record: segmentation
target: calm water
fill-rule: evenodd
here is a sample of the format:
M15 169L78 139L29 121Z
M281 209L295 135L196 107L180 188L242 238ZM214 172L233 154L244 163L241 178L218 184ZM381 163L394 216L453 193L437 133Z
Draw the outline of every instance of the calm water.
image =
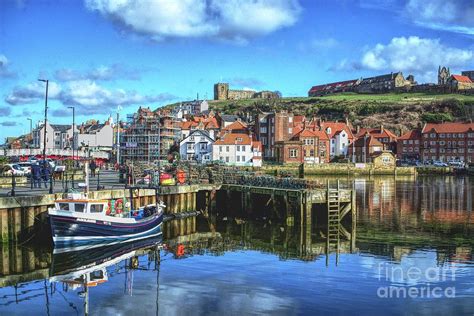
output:
M473 259L474 231L473 203L474 197L474 178L438 178L398 179L383 177L373 179L341 179L341 185L354 185L357 191L358 215L356 229L352 229L350 224L344 224L356 243L341 239L338 256L334 249L326 255L324 229L316 222L311 229L310 245L298 225L290 226L268 219L232 219L221 211L217 217L199 218L194 226L193 221L169 224L163 241L153 240L140 244L112 247L71 255L53 255L48 247L24 248L4 248L0 269L0 315L83 315L87 309L92 315L226 315L257 314L291 315L296 314L379 314L474 315L474 263ZM174 231L181 231L182 236L176 237Z

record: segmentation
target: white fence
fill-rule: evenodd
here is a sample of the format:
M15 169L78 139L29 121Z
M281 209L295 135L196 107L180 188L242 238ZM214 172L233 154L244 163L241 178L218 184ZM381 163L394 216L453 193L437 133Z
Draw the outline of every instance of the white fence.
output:
M34 156L43 154L43 149L5 149L0 151L0 156ZM73 157L73 150L55 149L46 149L46 155L49 156L53 155L57 156L68 157ZM91 151L90 154L91 157L96 158L109 159L109 153L102 151ZM90 155L85 151L75 151L74 154L77 157L87 157Z

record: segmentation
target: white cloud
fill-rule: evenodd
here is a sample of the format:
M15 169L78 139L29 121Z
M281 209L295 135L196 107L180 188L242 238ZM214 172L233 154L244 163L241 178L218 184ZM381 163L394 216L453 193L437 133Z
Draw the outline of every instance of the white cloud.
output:
M343 66L348 68L357 69L364 69L380 71L402 71L406 73L412 73L418 76L421 76L421 80L436 80L433 76L439 65L447 65L453 68L461 68L470 65L474 60L474 53L470 50L449 47L441 43L439 39L420 38L415 36L409 37L398 37L394 38L387 44L378 44L373 47L366 50L359 62L351 62L343 61L338 65L333 67L334 70Z
M416 24L425 27L438 30L474 35L474 1L470 0L432 0L428 1L424 0L409 0L404 9L403 14L413 21Z
M5 55L1 54L0 55L0 78L11 78L16 77L17 74L9 69L9 61Z
M45 98L46 87L44 82L34 82L22 87L15 87L11 93L6 96L5 101L12 105L19 105L33 103ZM54 99L58 97L61 91L61 87L57 83L53 82L49 82L48 91L48 98Z
M265 35L284 27L294 25L301 10L298 0L229 0L225 1L211 0L185 0L177 1L165 0L145 1L123 0L119 1L101 0L85 0L86 7L90 10L99 12L120 26L135 33L147 35L156 40L167 38L203 37L230 40L240 43L245 42L253 37Z
M84 80L88 79L93 80L109 81L123 79L135 80L139 80L141 74L144 70L135 69L129 68L123 65L119 64L112 64L114 65L106 66L102 65L92 69L87 70L82 72L68 68L64 68L56 70L54 74L56 79L60 81L67 81Z
M415 35L410 37L403 37L393 38L388 45L378 44L373 48L367 51L362 58L362 65L369 69L379 70L388 69L411 71L422 71L429 70L442 64L446 64L452 67L463 66L473 60L473 51L449 47L440 43L440 39L432 39L420 38Z
M75 81L70 81L63 87L54 82L49 83L48 97L52 100L57 100L64 105L75 105L79 114L84 114L107 113L111 108L115 108L118 105L126 106L131 105L140 105L149 103L169 101L177 97L167 93L163 93L155 95L142 95L134 91L128 91L121 89L108 89L99 85L95 81L89 80L77 80ZM34 103L45 98L45 88L43 83L35 82L22 87L17 87L6 97L5 101L12 105L17 105Z

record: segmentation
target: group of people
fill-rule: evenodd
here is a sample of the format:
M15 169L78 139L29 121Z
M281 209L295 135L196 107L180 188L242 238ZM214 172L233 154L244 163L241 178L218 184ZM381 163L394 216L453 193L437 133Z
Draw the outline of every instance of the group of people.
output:
M35 188L40 188L42 187L41 183L43 182L45 188L48 188L48 184L49 184L52 173L51 167L50 166L48 162L45 162L41 164L37 162L31 166L31 175L34 189Z

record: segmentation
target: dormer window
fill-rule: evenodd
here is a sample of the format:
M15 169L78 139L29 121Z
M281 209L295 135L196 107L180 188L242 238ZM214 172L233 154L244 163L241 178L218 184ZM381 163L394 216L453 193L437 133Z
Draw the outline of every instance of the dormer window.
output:
M242 138L241 137L237 137L239 138L236 138L237 143L238 142L242 142Z
M329 126L326 130L327 135L328 134L331 134L331 129Z

